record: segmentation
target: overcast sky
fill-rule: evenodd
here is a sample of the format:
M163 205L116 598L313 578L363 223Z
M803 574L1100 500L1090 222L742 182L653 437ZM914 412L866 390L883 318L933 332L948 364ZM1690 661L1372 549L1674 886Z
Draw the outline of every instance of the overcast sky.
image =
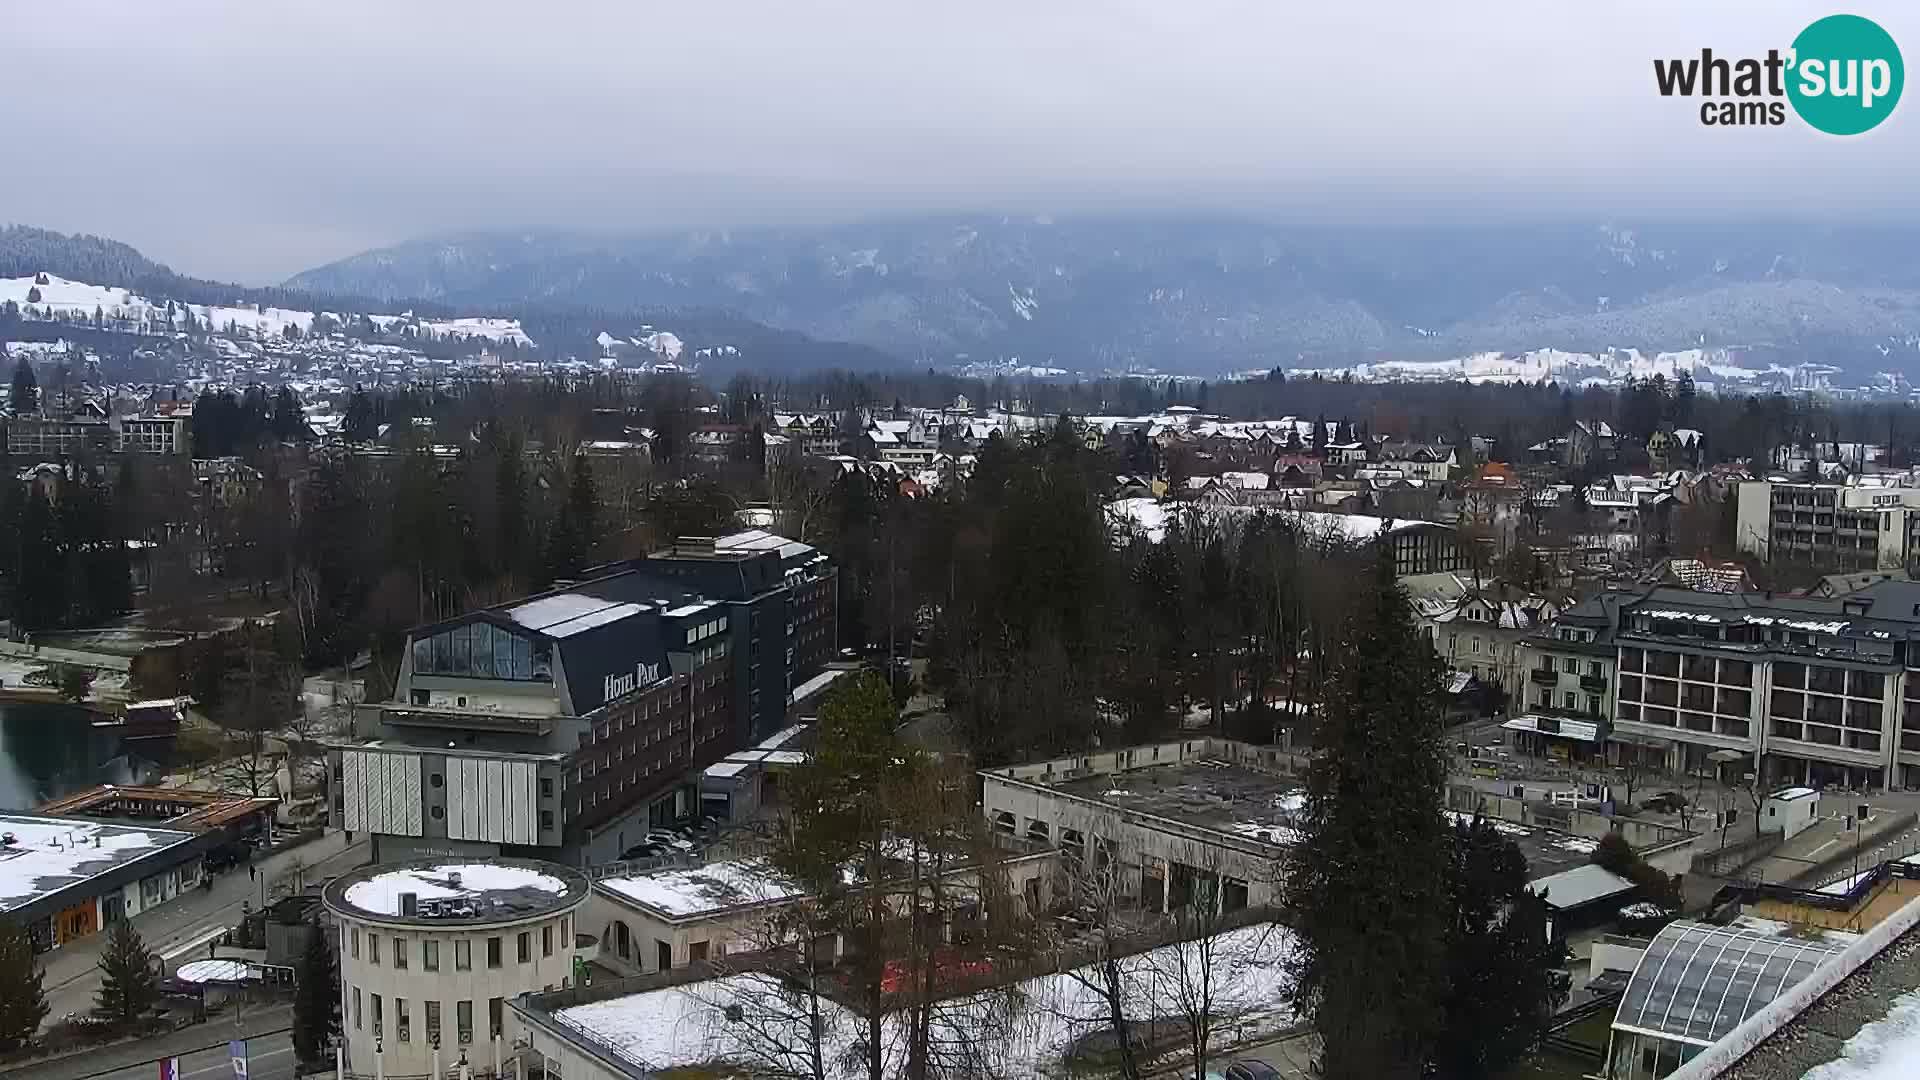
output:
M1 220L115 236L188 273L259 283L382 243L445 229L538 224L621 227L838 220L929 210L1025 212L1231 210L1304 220L1816 216L1920 218L1920 102L1908 101L1873 134L1841 141L1805 128L1715 130L1700 126L1696 103L1660 99L1653 89L1652 57L1784 49L1803 25L1838 8L1779 0L1337 0L963 0L608 0L314 1L310 3L50 0L6 22L0 42ZM1844 9L1875 18L1920 57L1920 7L1869 0Z

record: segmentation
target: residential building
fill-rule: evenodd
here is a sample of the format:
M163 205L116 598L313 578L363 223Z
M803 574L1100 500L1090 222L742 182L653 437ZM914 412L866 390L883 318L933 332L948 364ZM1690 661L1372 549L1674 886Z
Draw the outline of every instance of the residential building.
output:
M117 440L112 424L107 419L86 415L77 415L63 418L44 415L13 416L6 425L8 454L31 457L47 457L70 456L87 452L105 454L116 450Z
M1616 763L1635 752L1635 745L1611 738L1617 653L1614 640L1621 606L1640 599L1646 590L1627 592L1605 591L1559 611L1555 619L1529 636L1525 645L1526 681L1509 708L1510 717L1503 725L1523 748L1541 755L1583 760L1605 753Z
M1441 444L1396 442L1390 441L1381 444L1379 458L1382 463L1401 469L1409 476L1432 482L1445 482L1451 479L1453 471L1459 464L1454 448Z
M576 933L589 893L589 881L578 871L549 863L518 859L491 859L482 863L430 860L374 865L332 879L322 893L322 904L337 927L341 1025L349 1070L357 1075L432 1076L465 1060L476 1066L497 1061L510 1047L506 1002L523 994L571 987L577 969Z
M1800 562L1841 571L1907 568L1920 549L1920 488L1757 481L1740 482L1737 489L1736 544L1764 561Z
M1920 596L1920 584L1889 579L1836 598L1705 593L1658 587L1619 610L1615 730L1667 741L1666 765L1677 770L1712 770L1714 751L1735 750L1752 761L1732 773L1755 772L1765 786L1808 785L1920 787Z
M1578 469L1613 460L1617 455L1617 434L1605 420L1576 421L1563 440L1554 440L1561 464L1567 468Z
M144 415L122 417L119 422L120 435L119 446L122 452L161 455L186 455L191 453L190 412L177 412L169 415Z
M1455 572L1410 575L1401 581L1409 596L1417 624L1449 667L1501 689L1516 703L1529 696L1524 692L1529 658L1523 644L1551 623L1559 610L1551 600L1509 587L1497 581L1479 581Z

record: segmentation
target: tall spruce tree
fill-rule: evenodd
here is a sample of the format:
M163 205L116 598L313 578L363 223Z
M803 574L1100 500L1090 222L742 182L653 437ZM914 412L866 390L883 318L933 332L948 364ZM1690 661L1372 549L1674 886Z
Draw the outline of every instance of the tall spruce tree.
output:
M306 948L302 956L293 1011L293 1046L299 1061L310 1062L319 1060L340 1031L340 993L339 976L333 948L324 927L316 923L311 928Z
M43 974L33 950L31 939L23 927L11 923L0 923L0 1050L14 1050L30 1040L48 1011L42 984Z
M1528 868L1524 855L1486 819L1456 822L1448 839L1449 989L1445 999L1446 1023L1430 1059L1434 1074L1454 1080L1479 1080L1502 1071L1537 1044L1569 992L1570 977L1559 970L1565 952L1550 942L1545 902L1528 889Z
M23 356L17 363L12 377L10 403L12 413L16 416L23 416L36 412L39 406L39 397L37 383L32 366Z
M1372 576L1342 624L1316 742L1321 751L1309 772L1302 842L1293 849L1287 869L1287 901L1300 946L1290 961L1303 1005L1323 1038L1320 1073L1329 1080L1411 1080L1420 1076L1445 1020L1448 838L1441 811L1445 769L1441 747L1440 664L1414 625L1406 595L1395 578L1391 548L1381 543Z
M106 948L97 965L102 974L101 986L96 994L95 1015L114 1023L131 1023L153 1006L159 995L158 977L153 956L129 922L121 919L110 931Z

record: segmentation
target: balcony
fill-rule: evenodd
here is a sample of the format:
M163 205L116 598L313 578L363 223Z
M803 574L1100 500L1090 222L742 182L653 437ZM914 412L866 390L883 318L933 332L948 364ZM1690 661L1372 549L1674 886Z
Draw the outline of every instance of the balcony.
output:
M554 726L553 717L468 709L447 709L419 706L384 708L383 715L386 723L392 726L504 732L544 735L550 734Z
M1579 682L1582 689L1594 693L1604 693L1607 688L1607 680L1605 676L1587 674L1580 676Z
M1553 686L1558 684L1559 672L1554 668L1540 668L1536 667L1529 670L1529 678L1533 683L1546 686Z

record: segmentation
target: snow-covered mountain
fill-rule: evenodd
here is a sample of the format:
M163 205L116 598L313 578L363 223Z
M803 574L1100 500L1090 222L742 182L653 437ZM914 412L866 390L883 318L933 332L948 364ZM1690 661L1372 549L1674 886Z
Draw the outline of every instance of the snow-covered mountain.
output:
M836 226L618 235L531 229L427 237L297 274L288 287L471 304L538 302L734 311L760 322L816 337L870 343L916 364L1010 363L1083 372L1144 368L1205 376L1252 368L1349 366L1550 349L1596 354L1617 346L1651 355L1690 348L1749 349L1855 370L1903 369L1920 359L1920 229L1894 227L1537 225L1504 227L1286 226L1243 220L941 218Z

